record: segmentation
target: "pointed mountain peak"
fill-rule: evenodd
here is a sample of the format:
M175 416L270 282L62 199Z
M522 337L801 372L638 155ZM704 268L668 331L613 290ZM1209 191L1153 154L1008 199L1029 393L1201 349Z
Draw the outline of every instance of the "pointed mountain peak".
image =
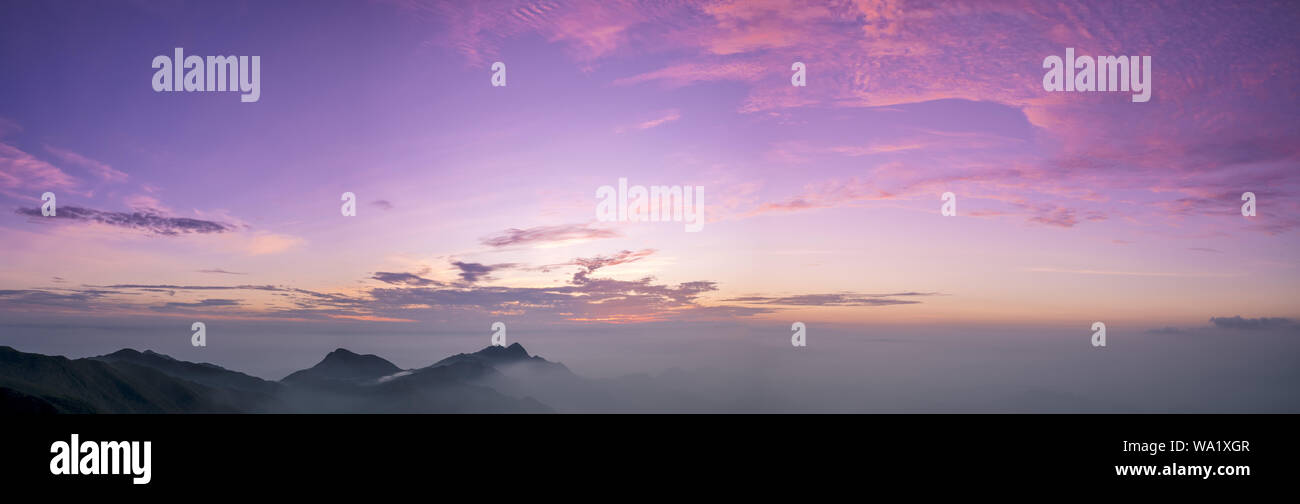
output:
M337 348L326 355L325 359L336 358L345 358L362 357L361 355L350 351L344 348Z
M516 342L508 346L489 346L473 354L478 356L490 358L494 360L510 360L529 359L530 357L526 349L520 344Z

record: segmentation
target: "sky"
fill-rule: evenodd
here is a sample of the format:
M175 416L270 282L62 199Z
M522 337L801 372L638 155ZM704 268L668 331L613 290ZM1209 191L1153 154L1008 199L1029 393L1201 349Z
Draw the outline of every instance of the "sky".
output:
M306 366L337 345L385 354L404 366L487 345L492 321L505 321L512 341L586 365L596 374L660 369L690 360L697 350L737 342L787 348L793 321L837 338L850 355L860 334L1020 334L1077 341L1086 352L1093 322L1104 321L1119 340L1172 331L1295 329L1300 189L1299 9L1293 2L1191 2L632 1L448 2L398 0L367 2L5 2L0 10L0 342L31 351L89 356L127 346L158 348L272 376ZM156 92L151 61L180 47L188 54L260 56L260 99L246 104L233 92ZM1043 88L1045 57L1077 55L1151 56L1151 100L1134 103L1131 92L1048 92ZM628 184L703 187L705 226L691 233L679 222L608 222L597 219L598 189ZM205 322L211 347L189 349L190 323ZM44 192L58 196L55 217L40 214ZM356 195L356 216L341 215L341 194ZM794 62L806 65L806 87L791 86ZM506 64L507 85L492 86L494 62ZM1244 192L1256 194L1256 216L1242 216ZM955 194L957 216L941 215L945 192Z

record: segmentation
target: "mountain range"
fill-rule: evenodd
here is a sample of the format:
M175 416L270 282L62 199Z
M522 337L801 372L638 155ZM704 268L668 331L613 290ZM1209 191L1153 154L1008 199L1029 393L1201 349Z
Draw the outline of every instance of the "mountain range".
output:
M211 364L181 361L156 352L125 349L106 355L76 359L23 352L0 345L0 414L29 413L546 413L558 411L550 402L566 410L603 409L593 401L609 397L590 381L573 374L566 366L529 354L518 342L507 347L491 346L477 352L457 354L420 369L402 369L379 356L359 354L340 348L327 354L317 365L293 373L278 381L269 381Z

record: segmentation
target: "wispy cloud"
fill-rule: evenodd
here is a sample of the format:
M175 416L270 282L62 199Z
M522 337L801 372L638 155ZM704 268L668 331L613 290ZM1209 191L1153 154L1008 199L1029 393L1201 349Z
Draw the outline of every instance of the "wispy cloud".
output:
M900 292L898 293L876 294L846 293L808 294L781 297L753 296L731 298L724 301L754 304L781 305L796 306L883 306L913 304L918 304L922 301L910 299L897 299L940 295L934 292Z
M587 258L578 258L569 264L580 266L582 269L573 276L572 283L579 285L589 282L589 275L602 268L635 262L652 255L655 251L654 249L644 249L636 252L625 250L609 256L598 256Z
M271 284L212 285L195 284L112 284L60 290L35 289L0 291L0 309L87 310L93 306L123 312L174 314L202 310L221 309L214 313L224 317L305 320L347 319L381 321L412 321L470 313L532 317L539 321L626 323L657 321L718 320L759 315L796 306L869 307L919 303L915 298L938 294L926 292L900 292L881 294L840 293L781 296L757 295L711 302L702 297L719 289L715 281L699 280L666 285L649 276L629 281L595 276L606 268L640 261L656 253L653 248L573 259L555 266L575 266L579 269L566 282L550 286L519 287L490 285L491 272L506 268L524 268L515 264L484 264L453 261L462 281L451 285L414 273L378 272L369 277L388 286L340 292L324 292ZM205 297L210 292L230 292L226 297Z
M148 211L127 212L105 211L75 206L58 206L55 217L43 217L40 208L25 207L16 210L17 214L38 219L54 219L58 221L85 223L95 223L124 228L140 230L156 235L171 236L194 233L201 234L222 233L234 231L235 226L213 221L181 217L171 217Z
M171 311L188 311L191 309L196 309L222 307L236 307L243 304L241 301L232 299L209 298L200 300L196 302L169 302L162 305L152 307L153 310L162 312Z
M672 109L660 113L654 118L638 122L634 124L626 126L620 126L614 130L618 133L622 133L632 130L645 130L657 127L678 120L682 117L680 110Z
M433 285L442 285L442 283L431 279L425 278L417 274L401 272L377 272L370 278L386 283L396 285L422 286Z
M91 289L56 291L36 289L21 289L17 290L0 290L0 300L3 304L14 308L49 307L63 307L68 306L81 307L90 302L104 297L113 292L99 289Z
M107 182L125 182L129 175L105 163L92 159L71 151L54 147L46 144L44 148L58 159L64 162L81 167L89 171L95 176L100 179Z
M73 177L57 167L47 162L41 160L11 145L0 143L0 189L42 191L67 189L75 187L76 181ZM39 196L39 192L26 197L33 199Z
M223 269L217 268L212 269L206 269L198 270L198 272L203 273L214 274L237 275L247 275L247 273L227 271Z
M750 62L730 62L720 61L716 62L687 63L676 65L632 76L615 79L613 83L617 85L630 85L648 82L660 82L670 87L679 87L701 82L707 82L724 80L747 81L756 81L767 71L761 64Z
M619 232L609 229L594 228L589 224L569 224L567 225L544 226L523 229L511 228L497 235L482 239L482 243L491 247L503 247L532 244L560 244L599 239L620 237Z

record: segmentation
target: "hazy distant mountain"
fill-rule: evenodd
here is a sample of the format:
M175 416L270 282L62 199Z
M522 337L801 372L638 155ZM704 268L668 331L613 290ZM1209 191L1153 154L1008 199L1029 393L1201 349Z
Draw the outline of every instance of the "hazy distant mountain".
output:
M499 383L502 376L496 369L480 362L467 361L415 370L408 374L404 373L394 378L363 386L363 396L371 400L366 409L378 412L444 412L459 413L482 412L511 413L529 413L552 412L550 407L526 395L504 394L487 383Z
M514 397L530 397L563 411L581 411L592 412L621 410L613 394L595 383L577 376L561 363L549 361L539 356L530 356L524 347L517 342L506 347L490 346L477 352L468 354L462 353L439 361L425 370L472 363L496 371L467 379Z
M500 373L483 361L449 362L445 365L405 371L388 361L373 355L359 355L344 349L337 349L311 368L293 373L280 382L289 386L281 396L280 406L282 411L294 412L379 413L529 413L552 412L551 408L531 398L504 395L481 383Z
M499 369L503 367L523 367L530 372L545 373L558 373L571 374L563 364L548 361L540 356L530 356L521 344L513 343L507 347L497 346L489 346L477 352L468 354L462 353L443 359L429 367L438 367L465 362L474 362Z
M124 361L111 363L95 359L72 359L20 352L10 347L0 345L0 389L7 389L0 396L0 411L53 411L71 413L152 413L239 412L239 408L224 400L227 395L210 387L174 377L149 367Z
M310 368L295 372L282 379L281 383L326 382L334 381L354 383L368 381L395 374L402 370L387 360L371 354L362 355L340 348L328 353L321 362Z

